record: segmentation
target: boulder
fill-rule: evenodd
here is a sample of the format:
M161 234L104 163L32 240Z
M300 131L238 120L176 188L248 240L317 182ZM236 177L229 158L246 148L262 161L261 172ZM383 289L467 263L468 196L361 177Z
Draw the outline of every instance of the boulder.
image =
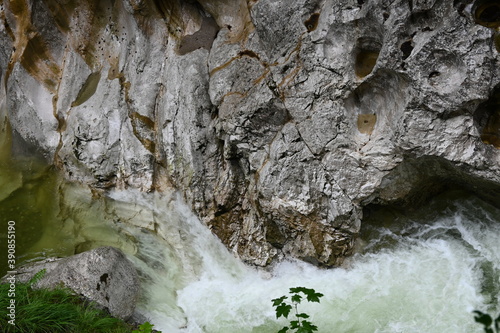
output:
M17 270L17 282L27 282L39 271L46 269L44 276L35 284L33 288L51 288L63 286L69 288L87 300L95 302L99 306L108 311L112 316L126 320L133 314L139 293L139 281L136 269L120 250L112 247L101 247L66 258L50 258L43 261L23 266Z

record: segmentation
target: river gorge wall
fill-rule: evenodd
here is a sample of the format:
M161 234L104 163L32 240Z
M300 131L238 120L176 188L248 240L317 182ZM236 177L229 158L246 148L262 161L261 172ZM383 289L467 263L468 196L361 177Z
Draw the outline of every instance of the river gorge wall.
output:
M14 140L41 153L71 180L87 184L97 196L113 188L136 188L147 192L177 189L200 218L225 245L247 263L263 266L289 256L324 266L340 265L353 251L363 215L363 208L371 204L413 205L448 188L461 187L497 204L500 193L500 8L496 1L480 0L245 0L4 0L0 2L0 62L3 102Z

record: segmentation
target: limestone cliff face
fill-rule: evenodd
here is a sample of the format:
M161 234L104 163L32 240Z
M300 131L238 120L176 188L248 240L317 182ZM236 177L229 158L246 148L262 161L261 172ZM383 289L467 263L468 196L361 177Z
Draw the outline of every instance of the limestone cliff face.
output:
M195 211L219 238L245 261L259 266L289 256L328 266L337 265L351 253L360 225L364 205L412 202L451 185L463 187L495 201L500 193L500 7L495 0L291 0L4 0L0 2L0 62L8 119L17 137L36 147L71 179L81 181L103 191L112 187L135 187L147 191L161 191L170 186L182 192Z

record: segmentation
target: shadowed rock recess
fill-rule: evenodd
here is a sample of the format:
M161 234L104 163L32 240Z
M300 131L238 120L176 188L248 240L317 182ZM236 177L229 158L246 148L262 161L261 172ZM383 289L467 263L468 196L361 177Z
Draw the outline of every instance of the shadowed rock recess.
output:
M144 191L162 191L170 187L179 190L203 222L220 238L225 245L247 263L263 266L290 256L324 266L338 266L352 253L362 219L363 207L372 204L414 205L452 186L469 190L498 205L500 190L500 104L499 5L494 0L394 0L294 0L4 0L0 2L0 66L8 118L13 131L28 144L35 147L70 179L88 184L97 193L113 188L138 188Z

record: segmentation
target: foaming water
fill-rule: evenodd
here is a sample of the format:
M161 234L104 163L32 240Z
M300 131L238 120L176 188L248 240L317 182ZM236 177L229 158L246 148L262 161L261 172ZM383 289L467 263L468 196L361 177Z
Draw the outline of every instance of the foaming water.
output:
M170 211L165 217L171 229L163 235L173 250L168 254L159 255L165 248L151 239L140 244L138 253L149 253L142 259L146 267L150 261L158 260L162 262L162 269L149 270L149 283L145 284L146 295L140 308L142 313L150 318L157 327L165 332L277 332L286 322L276 321L270 300L287 293L290 287L303 286L315 289L325 295L320 304L306 304L300 308L311 315L320 332L468 332L481 332L481 327L474 323L471 311L475 309L495 313L499 312L500 262L500 215L498 210L474 198L441 202L446 208L405 216L400 214L391 221L380 221L366 227L363 251L352 258L346 268L323 270L301 262L285 262L278 265L270 272L261 272L242 265L219 242L187 209L180 199L170 201ZM374 220L387 216L375 214Z
M94 198L90 190L58 180L54 210L48 215L57 217L48 227L40 224L39 239L29 244L33 257L42 252L68 255L104 245L111 245L122 249L137 267L143 285L138 311L165 333L246 333L275 333L287 323L282 318L276 321L271 299L287 294L290 287L302 286L315 289L325 295L319 303L301 305L301 311L309 313L320 332L393 333L399 332L440 333L482 333L482 328L474 322L471 311L475 309L496 314L500 313L500 210L476 198L459 194L438 198L425 208L410 212L387 209L374 210L364 222L358 253L342 268L323 270L302 262L284 262L267 271L247 267L234 257L196 217L176 194L143 193L136 191L113 191L100 198ZM15 215L20 225L23 220Z

